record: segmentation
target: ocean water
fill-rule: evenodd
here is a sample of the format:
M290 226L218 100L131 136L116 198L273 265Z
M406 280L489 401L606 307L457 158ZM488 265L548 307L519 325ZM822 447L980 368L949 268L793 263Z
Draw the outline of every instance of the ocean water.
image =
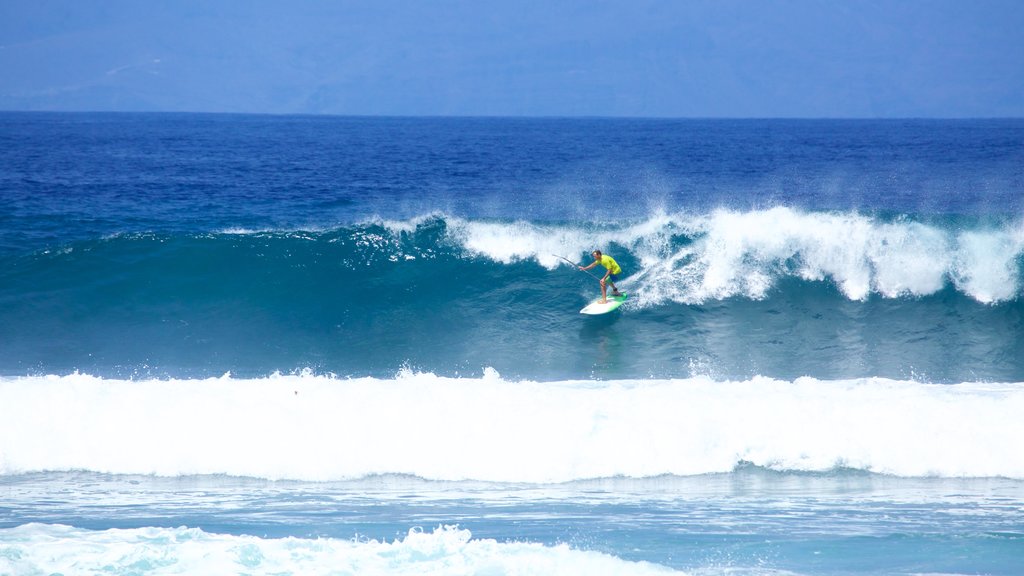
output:
M753 575L1024 574L1024 120L693 120L283 117L230 115L2 113L0 117L0 574L646 574ZM564 261L587 263L594 248L619 260L629 301L610 316L586 317L577 312L600 293L597 281Z

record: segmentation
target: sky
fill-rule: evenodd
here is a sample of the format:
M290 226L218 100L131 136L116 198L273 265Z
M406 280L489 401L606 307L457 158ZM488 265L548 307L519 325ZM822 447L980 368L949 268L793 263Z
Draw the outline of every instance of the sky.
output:
M0 5L0 110L233 112L238 113L429 116L550 116L756 118L1024 117L1024 0L281 0L1 0Z

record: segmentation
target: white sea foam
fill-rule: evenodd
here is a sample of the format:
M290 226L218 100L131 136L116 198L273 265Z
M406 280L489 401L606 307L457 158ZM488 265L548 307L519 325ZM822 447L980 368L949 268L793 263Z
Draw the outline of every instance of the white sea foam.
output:
M744 462L779 470L826 471L841 466L900 476L995 477L1024 478L1019 439L1024 437L1024 383L937 385L878 379L831 381L801 378L791 382L759 377L745 381L716 381L709 379L531 382L507 381L489 369L482 378L447 378L405 371L393 379L341 379L310 375L279 375L258 379L155 380L135 381L103 379L81 374L0 379L0 474L66 470L163 475L221 474L277 479L330 480L393 473L432 479L550 483L589 478L689 475L729 471Z
M58 525L29 524L0 531L0 573L13 575L120 573L141 574L235 574L316 575L320 574L407 575L496 574L543 575L647 575L676 573L667 568L644 562L630 562L603 553L573 549L564 544L553 546L522 542L502 543L489 539L473 539L470 532L450 525L427 532L413 529L403 538L394 541L284 538L274 539L209 533L195 528L148 528L93 531Z
M952 274L959 288L983 302L992 302L1010 299L1017 295L1019 280L1016 260L1024 251L1024 234L1019 230L1010 232L998 231L976 232L964 232L959 237L959 249L955 255Z
M565 263L558 255L575 261L596 248L610 251L613 245L623 246L639 260L639 269L628 270L624 285L641 294L640 304L655 304L666 301L696 303L735 296L763 299L782 277L832 282L851 300L864 300L874 293L883 297L922 296L935 293L951 282L960 290L984 304L1016 298L1021 290L1019 262L1024 256L1024 224L985 230L951 230L911 221L889 222L857 213L808 213L783 207L764 210L743 212L721 210L702 215L656 213L644 221L606 225L550 224L521 221L511 223L474 221L447 216L448 234L470 254L503 263L534 260L549 270ZM672 241L680 237L690 238L690 242Z
M665 214L658 214L644 221L622 226L606 225L589 229L567 224L542 224L524 221L509 223L474 221L451 217L447 218L449 236L455 239L471 254L506 263L533 259L549 270L565 263L561 256L575 262L588 263L589 257L579 261L581 256L615 243L652 254L666 251L673 226L673 220Z

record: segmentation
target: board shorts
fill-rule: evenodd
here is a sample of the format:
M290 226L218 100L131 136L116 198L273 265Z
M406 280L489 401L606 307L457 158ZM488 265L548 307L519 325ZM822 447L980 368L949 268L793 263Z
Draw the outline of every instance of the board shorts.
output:
M617 282L619 278L619 274L609 274L608 276L608 280L612 282Z

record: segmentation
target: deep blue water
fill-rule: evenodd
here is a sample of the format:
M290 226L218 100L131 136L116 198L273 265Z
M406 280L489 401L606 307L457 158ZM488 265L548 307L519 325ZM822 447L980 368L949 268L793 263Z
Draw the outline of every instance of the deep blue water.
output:
M0 574L64 570L96 549L120 553L157 537L153 558L132 560L142 573L221 570L212 563L189 564L185 541L211 551L244 549L229 570L380 573L567 572L643 573L655 564L698 573L809 574L1018 573L1024 550L1024 465L1018 448L1024 399L1024 120L686 120L292 117L171 114L2 114L0 120L0 482ZM596 247L622 264L629 303L606 318L577 314L599 291L596 280L562 261L585 262ZM313 548L316 536L332 539L301 565L278 559L288 535ZM47 541L72 555L47 565Z

